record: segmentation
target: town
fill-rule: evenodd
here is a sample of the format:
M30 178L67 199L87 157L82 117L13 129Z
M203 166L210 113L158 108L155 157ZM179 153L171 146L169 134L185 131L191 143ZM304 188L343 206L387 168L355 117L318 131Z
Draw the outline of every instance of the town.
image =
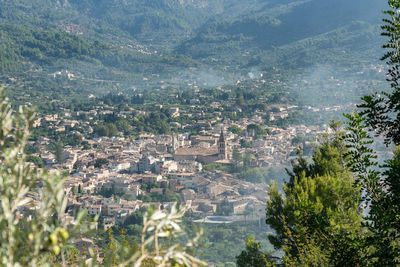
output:
M68 132L79 137L81 145L74 146L68 145L54 150L50 149L53 140L42 136L30 143L38 152L32 154L31 158L39 158L48 169L66 174L65 189L68 193L70 216L75 210L86 209L89 215L98 215L104 217L104 229L111 227L142 207L155 206L162 209L177 201L188 206L194 213L207 220L207 216L224 216L225 220L245 220L249 215L253 220L262 219L268 195L268 183L256 182L240 177L240 171L254 169L265 172L272 167L288 167L299 146L311 146L311 140L317 141L317 137L329 132L329 126L291 126L285 129L274 127L266 127L267 131L259 133L263 120L261 116L257 115L235 121L229 119L218 120L213 125L206 121L198 121L196 126L201 128L201 135L194 135L189 132L156 135L149 133L142 133L136 139L122 136L99 136L87 120L76 119L82 112L71 113L65 110L63 115L47 115L36 119L34 127L46 127L59 133ZM279 116L288 116L292 107L283 105L272 106L277 112L269 114L272 119ZM105 114L113 113L104 104L101 109L86 111L87 117L96 116L98 112ZM179 108L170 107L173 118L181 116ZM126 117L127 113L122 110L117 116ZM78 132L76 128L85 129L84 133Z

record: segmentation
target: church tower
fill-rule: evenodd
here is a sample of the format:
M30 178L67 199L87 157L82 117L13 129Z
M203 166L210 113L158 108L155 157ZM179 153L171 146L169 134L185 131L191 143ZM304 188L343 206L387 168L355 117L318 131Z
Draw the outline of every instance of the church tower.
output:
M220 160L225 159L227 159L227 147L223 131L223 129L221 126L221 131L218 143L218 156Z

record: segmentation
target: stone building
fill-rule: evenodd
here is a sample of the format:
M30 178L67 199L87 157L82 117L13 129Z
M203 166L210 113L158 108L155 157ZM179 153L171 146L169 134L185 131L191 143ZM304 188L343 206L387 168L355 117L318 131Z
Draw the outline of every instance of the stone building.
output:
M208 147L195 146L177 149L174 154L174 161L195 161L199 162L203 164L208 164L217 161L221 160L225 160L229 158L228 155L227 143L222 129L216 146Z

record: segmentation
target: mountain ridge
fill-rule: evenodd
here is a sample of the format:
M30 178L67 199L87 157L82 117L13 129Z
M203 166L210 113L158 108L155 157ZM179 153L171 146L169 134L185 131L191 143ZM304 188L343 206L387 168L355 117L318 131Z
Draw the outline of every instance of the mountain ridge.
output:
M47 73L53 72L58 67L84 73L82 79L89 78L96 80L117 80L120 85L97 85L85 86L88 92L94 87L106 90L107 86L114 89L125 90L132 88L149 89L162 87L183 88L188 86L198 73L218 73L222 80L233 81L245 76L253 67L265 72L273 66L296 72L313 65L331 60L335 66L358 69L367 62L376 64L380 50L379 27L380 19L378 10L384 8L384 2L373 0L336 1L330 0L288 0L282 1L248 0L244 1L232 0L151 0L147 1L131 0L46 0L30 1L26 0L12 1L0 0L0 24L25 28L33 32L45 32L49 30L71 41L70 45L74 47L86 42L93 46L95 41L104 45L96 54L108 54L106 59L99 60L98 55L89 58L83 53L69 63L44 56L48 61L39 61L37 57L42 53L37 43L31 43L32 47L22 48L29 52L23 58L25 66L34 66L35 71L40 69ZM7 38L19 38L22 47L29 43L30 34L22 34L10 31ZM16 58L11 49L3 42L3 58ZM4 62L2 77L7 77L10 73L6 71ZM49 47L57 45L57 41L53 38L50 42ZM12 67L12 62L8 59L8 68ZM21 64L17 59L16 65Z

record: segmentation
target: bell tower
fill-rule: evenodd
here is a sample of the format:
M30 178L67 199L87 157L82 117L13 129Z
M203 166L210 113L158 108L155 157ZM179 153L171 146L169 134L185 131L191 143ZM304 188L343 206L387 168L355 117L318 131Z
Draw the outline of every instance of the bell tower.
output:
M221 126L221 131L220 136L218 142L218 155L219 159L227 159L227 148L225 139L223 131L223 129Z

